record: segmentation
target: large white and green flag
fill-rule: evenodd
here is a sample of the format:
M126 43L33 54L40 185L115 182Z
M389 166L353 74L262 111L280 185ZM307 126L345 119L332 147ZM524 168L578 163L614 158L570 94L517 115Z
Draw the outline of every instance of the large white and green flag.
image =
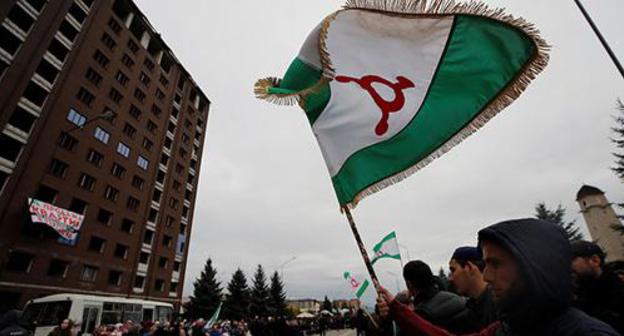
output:
M368 279L359 280L355 277L349 272L347 271L348 272L344 272L343 276L345 280L347 280L348 283L351 289L354 293L359 300L366 291L370 284L368 280Z
M379 243L374 246L373 251L373 257L370 263L375 264L379 260L384 258L388 258L392 259L401 260L401 257L398 243L395 232L392 232L382 239Z
M305 111L326 162L341 207L353 207L364 197L401 180L418 170L477 130L520 95L530 82L548 63L547 46L531 24L474 1L465 4L447 0L349 0L343 9L330 15L318 25L306 40L297 57L291 64L283 79L267 78L256 82L255 93L260 98L282 104L298 103Z

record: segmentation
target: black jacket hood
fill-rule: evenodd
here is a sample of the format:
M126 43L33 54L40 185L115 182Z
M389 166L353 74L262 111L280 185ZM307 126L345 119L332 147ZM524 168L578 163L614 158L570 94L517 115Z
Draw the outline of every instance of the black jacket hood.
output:
M559 226L545 221L534 219L518 219L499 223L486 228L479 232L479 245L486 241L496 244L504 248L512 254L519 266L520 272L524 282L523 292L520 301L506 306L500 306L501 319L516 330L538 327L541 324L546 323L571 306L573 298L573 291L571 263L572 256L569 242L564 232Z

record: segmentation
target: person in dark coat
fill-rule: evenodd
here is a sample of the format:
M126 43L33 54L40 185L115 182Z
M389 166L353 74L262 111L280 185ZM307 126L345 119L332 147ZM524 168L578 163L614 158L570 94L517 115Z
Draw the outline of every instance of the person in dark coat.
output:
M600 335L612 336L619 334L608 325L572 307L573 291L571 268L572 255L570 244L562 229L558 226L545 221L534 219L521 219L498 223L480 231L478 235L485 262L484 278L492 286L501 319L477 333L485 336L504 335L525 336L556 335L567 336ZM383 314L387 314L396 320L402 330L409 334L452 335L445 330L435 326L396 301L387 290L382 289L377 302Z
M624 333L624 284L618 276L608 268L604 267L605 263L605 253L597 244L587 241L577 241L572 243L573 258L572 267L577 278L576 299L575 306L589 315L599 319L610 325L620 333Z
M465 300L458 296L450 292L440 290L436 284L434 276L429 266L421 260L407 262L403 269L403 275L409 292L412 297L414 307L414 311L432 323L453 331L462 331L465 327L463 317L465 314Z
M478 331L498 320L498 315L493 293L491 289L485 281L483 276L483 272L485 265L480 248L469 246L457 248L453 254L449 263L450 274L449 279L458 294L468 298L466 304L467 312L465 317L466 321L466 327L465 332L471 332Z
M0 320L0 336L27 336L31 333L22 325L21 320L22 313L18 310L10 310L4 314Z

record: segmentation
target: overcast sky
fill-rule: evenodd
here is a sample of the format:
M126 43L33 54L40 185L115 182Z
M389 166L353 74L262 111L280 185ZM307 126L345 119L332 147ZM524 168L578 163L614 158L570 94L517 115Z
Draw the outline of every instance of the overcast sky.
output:
M327 15L341 6L344 1L278 0L253 1L249 0L137 0L138 4L213 103L210 113L184 289L185 296L192 293L192 283L203 267L206 258L211 257L224 287L239 266L251 278L257 264L262 264L269 274L294 257L283 269L288 297L350 298L351 294L341 277L344 270L363 275L365 270L346 221L339 211L326 167L304 114L296 107L279 107L255 99L252 90L255 79L282 75L312 28ZM479 131L444 156L403 182L365 199L354 212L364 242L370 248L387 233L396 230L400 243L408 248L403 257L427 261L435 270L447 264L450 255L456 246L476 243L476 231L501 220L531 216L536 203L542 201L553 207L561 203L567 210L568 219L574 219L587 231L574 196L583 183L592 184L604 190L611 201L624 201L624 187L611 171L613 146L609 141L617 97L624 97L624 82L575 6L573 0L486 0L491 6L506 7L508 12L525 18L539 26L544 38L553 46L550 65L518 100ZM585 1L587 7L618 55L624 58L621 15L624 11L624 2L617 0ZM396 290L399 262L380 262L377 271L385 287Z

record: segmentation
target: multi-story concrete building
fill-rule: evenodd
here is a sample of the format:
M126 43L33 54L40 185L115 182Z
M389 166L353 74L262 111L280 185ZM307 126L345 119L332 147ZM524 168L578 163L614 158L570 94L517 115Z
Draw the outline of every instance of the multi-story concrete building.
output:
M607 254L606 261L624 260L624 237L614 230L613 226L622 225L611 205L611 204L605 196L603 191L593 186L583 185L577 194L577 201L580 207L591 236L591 240L595 241Z
M128 0L5 0L0 2L0 296L3 307L19 306L33 297L62 292L84 293L144 298L180 303L204 138L210 102L134 3ZM62 241L55 230L44 224L31 222L29 197L85 216L76 241Z

